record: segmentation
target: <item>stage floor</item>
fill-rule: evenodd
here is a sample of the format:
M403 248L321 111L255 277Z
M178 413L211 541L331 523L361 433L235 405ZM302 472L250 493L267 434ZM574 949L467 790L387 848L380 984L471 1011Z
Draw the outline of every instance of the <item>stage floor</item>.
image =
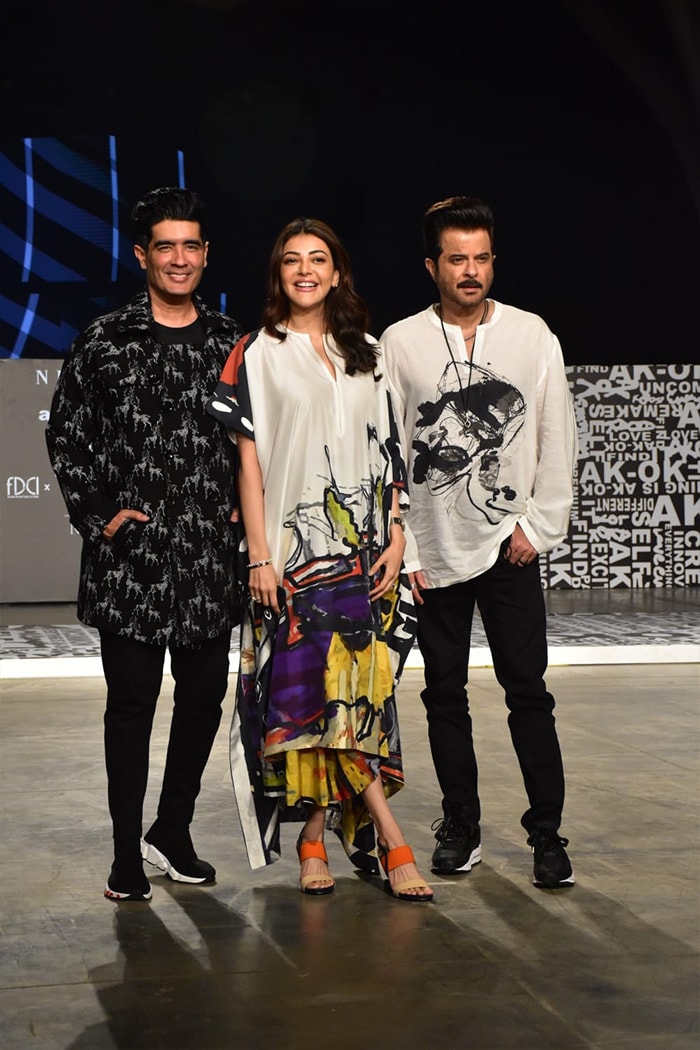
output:
M700 1043L700 732L700 669L696 663L551 667L548 674L568 779L562 835L567 836L577 884L567 889L539 890L531 883L532 861L519 820L526 803L518 764L510 742L502 693L487 667L470 671L470 698L480 773L483 860L468 875L429 877L437 895L434 905L405 904L388 898L380 881L355 872L333 835L327 845L337 889L331 897L308 898L299 893L294 826L282 826L282 858L268 869L249 870L230 781L227 744L234 688L225 699L224 718L204 778L191 831L199 854L217 867L217 882L204 888L172 882L145 864L154 891L151 903L114 905L101 896L112 858L102 742L103 678L18 678L1 682L2 950L0 957L0 1044L4 1050L269 1050L308 1050L317 1045L349 1050L368 1045L395 1050L696 1050ZM433 771L420 692L422 672L406 670L397 694L406 783L390 803L426 877L435 840L430 826L440 815L440 794ZM153 730L145 822L153 820L163 771L172 696L172 679L166 676ZM627 634L637 631L632 613Z

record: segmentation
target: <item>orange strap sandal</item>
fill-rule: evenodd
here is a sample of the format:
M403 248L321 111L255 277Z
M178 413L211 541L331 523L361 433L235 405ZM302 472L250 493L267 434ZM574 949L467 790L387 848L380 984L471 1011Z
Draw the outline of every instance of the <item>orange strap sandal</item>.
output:
M395 898L402 901L420 903L431 902L435 899L433 893L413 894L402 892L408 889L419 888L428 886L424 879L419 878L402 882L393 890L388 877L384 884L385 891ZM415 864L415 858L410 846L403 845L387 851L379 846L379 858L382 866L387 875L397 867L408 864Z
M323 841L304 841L301 834L296 845L298 856L301 864L308 860L316 858L321 860L328 864L328 857ZM326 885L309 888L312 883L317 883L330 876L315 874L300 877L300 884L301 892L308 895L326 895L332 893L335 888L335 882L333 881Z

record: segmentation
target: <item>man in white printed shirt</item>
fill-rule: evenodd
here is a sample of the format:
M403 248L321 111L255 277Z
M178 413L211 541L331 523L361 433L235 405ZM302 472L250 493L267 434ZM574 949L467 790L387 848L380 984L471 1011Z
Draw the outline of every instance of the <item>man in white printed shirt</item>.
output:
M492 654L495 674L505 693L510 730L529 804L521 819L534 853L534 885L550 888L574 884L574 874L559 831L564 801L564 772L553 712L554 700L543 681L547 663L546 616L537 555L552 549L566 536L573 497L573 473L577 444L573 406L558 340L539 316L487 298L494 276L494 218L490 207L478 198L457 197L432 204L423 217L426 266L439 291L440 302L387 328L381 340L397 414L405 427L411 504L405 560L418 612L418 643L424 660L425 688L421 694L426 710L431 751L443 798L432 866L441 875L467 871L481 859L480 808L477 767L466 688L472 619L478 606Z

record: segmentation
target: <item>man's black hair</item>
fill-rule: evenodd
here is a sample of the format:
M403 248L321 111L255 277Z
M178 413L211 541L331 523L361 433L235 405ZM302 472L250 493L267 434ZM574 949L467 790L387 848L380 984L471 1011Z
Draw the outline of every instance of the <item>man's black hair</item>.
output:
M134 241L145 250L148 246L152 237L153 226L165 220L188 221L199 223L202 240L207 240L204 223L204 203L197 193L184 188L172 187L160 187L150 191L135 205L131 213Z
M494 215L490 206L477 197L455 196L435 203L429 207L423 216L422 224L425 255L436 263L441 253L441 240L444 230L454 228L470 231L484 229L489 233L492 251L494 247L494 232L495 224Z

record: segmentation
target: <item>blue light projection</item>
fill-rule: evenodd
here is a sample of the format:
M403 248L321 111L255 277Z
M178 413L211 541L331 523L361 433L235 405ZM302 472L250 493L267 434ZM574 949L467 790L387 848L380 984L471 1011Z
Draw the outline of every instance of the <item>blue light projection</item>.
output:
M142 285L142 275L134 259L128 217L136 196L126 200L121 187L124 172L143 177L144 159L141 150L132 143L112 135L28 138L0 142L0 359L63 357L74 339L91 319L121 304ZM169 183L184 186L185 160L182 150L173 150L168 159L162 151L148 170L159 171Z

